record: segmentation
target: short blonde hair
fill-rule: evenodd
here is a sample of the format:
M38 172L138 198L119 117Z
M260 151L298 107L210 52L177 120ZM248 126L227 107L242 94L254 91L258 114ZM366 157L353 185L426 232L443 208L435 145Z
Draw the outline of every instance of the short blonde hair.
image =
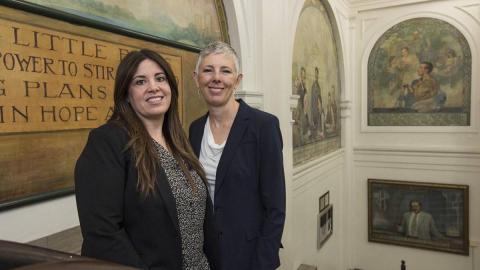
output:
M200 64L205 57L212 54L221 54L232 55L234 59L234 63L236 70L237 73L240 73L240 63L239 58L235 50L228 44L224 42L220 41L216 41L209 44L204 48L200 51L198 59L196 64L195 71L198 75Z

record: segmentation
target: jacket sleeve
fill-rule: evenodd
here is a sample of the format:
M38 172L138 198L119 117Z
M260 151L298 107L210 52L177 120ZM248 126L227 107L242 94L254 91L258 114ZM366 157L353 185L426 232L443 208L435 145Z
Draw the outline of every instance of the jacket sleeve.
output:
M221 265L220 256L220 250L217 237L217 233L215 228L213 206L208 192L207 192L205 216L204 225L204 251L207 258L209 262L210 268L211 270L215 270L224 269Z
M75 171L75 191L80 224L84 240L82 248L82 255L99 259L142 268L146 268L134 248L124 227L124 197L127 167L128 162L123 149L127 139L122 140L120 135L104 129L94 129L90 134L86 145L76 164Z
M285 219L285 182L282 151L283 145L278 119L272 116L262 126L260 132L260 159L259 170L261 198L265 212L261 234L257 244L257 250L252 269L275 269L280 265L279 252Z
M192 148L192 149L194 148L193 139L193 131L195 123L191 123L189 127L189 130L188 137L190 145Z

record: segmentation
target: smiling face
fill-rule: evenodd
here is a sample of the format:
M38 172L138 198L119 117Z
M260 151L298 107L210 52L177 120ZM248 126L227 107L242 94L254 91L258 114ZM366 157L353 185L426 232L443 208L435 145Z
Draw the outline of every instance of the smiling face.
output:
M139 65L130 83L128 94L128 99L134 111L144 123L151 121L163 121L165 113L168 111L171 101L171 89L164 71L157 63L149 59L144 59Z
M235 56L223 53L206 55L199 64L198 73L196 71L194 75L195 82L206 102L211 107L219 107L226 106L235 102L233 94L235 90L238 86L242 78L242 74L239 74L235 67L234 57Z

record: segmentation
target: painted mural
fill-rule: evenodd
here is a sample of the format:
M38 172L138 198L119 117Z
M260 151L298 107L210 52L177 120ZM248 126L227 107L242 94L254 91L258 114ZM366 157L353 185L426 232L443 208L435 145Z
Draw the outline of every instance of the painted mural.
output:
M200 48L215 40L226 40L226 29L223 29L225 24L220 21L224 18L222 2L218 0L157 0L153 1L115 0L27 0L27 2L37 4L86 18L149 35L155 36Z
M368 65L368 126L470 126L471 59L471 53L465 37L454 27L450 24L438 19L428 18L414 18L400 23L387 30L379 39L370 53Z
M295 122L293 128L294 165L298 165L333 151L340 148L340 109L339 105L341 88L339 76L340 76L337 46L331 19L323 1L315 0L306 0L300 14L296 31L293 54L292 77L293 86L292 92L299 96L298 103L293 115Z

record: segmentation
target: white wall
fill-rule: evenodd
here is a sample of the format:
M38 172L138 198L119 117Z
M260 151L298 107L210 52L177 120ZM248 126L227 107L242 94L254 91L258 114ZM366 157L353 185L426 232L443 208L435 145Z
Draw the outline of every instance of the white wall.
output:
M477 207L480 203L479 193L480 155L476 154L426 152L422 151L414 152L394 150L379 151L375 149L356 149L354 157L355 161L354 178L350 186L352 190L354 204L352 216L355 220L351 227L353 244L349 250L352 254L354 267L371 270L390 269L399 269L400 261L405 260L409 270L441 269L478 269L479 265L474 268L473 259L480 255L478 247L470 249L471 256L457 255L446 253L368 242L367 229L367 178L401 180L470 185L470 239L478 242L480 219Z
M350 257L349 266L372 270L381 269L399 269L401 259L406 261L408 270L423 269L480 269L478 244L480 237L480 213L477 208L480 204L480 177L479 90L480 14L480 0L432 1L392 1L376 5L365 5L366 1L359 1L355 5L355 30L354 41L355 47L354 52L349 58L350 63L355 66L355 75L352 87L355 88L353 121L354 125L352 178L347 179L351 203L348 234L351 238L348 253ZM368 127L366 123L367 63L369 54L376 40L388 29L399 22L416 17L429 17L443 20L453 25L463 33L470 45L473 63L472 76L472 88L471 127ZM367 178L458 184L470 185L470 244L478 246L470 248L470 256L457 255L426 250L368 242L367 227Z
M284 269L296 269L299 265L303 263L316 266L320 269L345 269L345 255L344 234L343 225L345 221L344 216L345 203L343 194L344 162L344 154L341 149L316 161L313 166L306 165L301 168L296 168L293 180L293 197L288 198L293 202L292 212L290 212L290 216L293 220L293 228L290 232L294 238L292 247L294 251L289 254L294 263L294 268L281 268ZM320 249L317 249L317 215L319 211L319 197L329 190L330 205L333 204L333 232L330 238L324 243Z
M63 197L35 204L25 206L6 211L0 212L0 239L19 242L27 242L59 232L79 225L75 199L73 195Z

